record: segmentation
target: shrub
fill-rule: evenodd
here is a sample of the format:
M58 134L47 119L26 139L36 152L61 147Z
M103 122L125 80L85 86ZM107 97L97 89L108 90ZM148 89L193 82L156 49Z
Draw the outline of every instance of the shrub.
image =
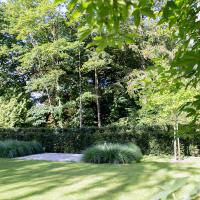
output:
M36 141L31 141L33 142L29 142L31 143L29 144L31 149L34 154L35 152L35 154L44 152L44 151L41 144L40 143Z
M103 127L99 128L95 127L71 128L58 129L40 128L14 128L10 129L0 128L0 140L7 140L9 139L21 141L30 141L35 140L41 143L45 150L45 152L68 153L80 153L84 150L94 145L101 144L105 142L110 143L118 143L122 144L133 143L137 144L140 147L143 154L152 154L156 155L169 154L167 155L173 154L173 131L172 127L154 126L147 126L123 126ZM191 131L190 138L181 138L183 134L180 134L181 152L184 155L200 155L200 133L195 131L193 135ZM195 147L195 151L192 150L191 147Z
M112 163L121 164L130 163L134 161L138 162L139 161L141 160L142 156L142 154L140 150L137 146L133 144L129 145L113 144L104 144L102 145L96 145L87 149L84 153L83 157L83 161L91 163Z
M99 128L95 127L84 127L82 128L69 128L59 129L37 128L20 128L6 129L0 128L0 140L11 139L21 141L28 141L35 140L41 143L44 148L45 148L45 152L54 152L58 153L62 152L73 153L80 153L84 150L94 145L105 143L103 142L112 143L126 144L132 142L138 145L141 149L143 154L147 154L151 153L150 144L151 140L155 138L162 138L162 141L159 141L159 146L162 147L168 140L171 145L173 139L168 136L164 130L157 130L156 128L152 130L146 129L145 130L141 129L139 130L134 127L103 127ZM164 150L163 153L167 153Z
M134 154L136 163L137 162L139 162L142 158L143 156L141 150L138 146L133 143L131 143L128 145L130 149L131 148L135 153Z
M4 157L11 158L23 156L33 154L40 153L44 152L42 147L41 144L35 141L29 141L29 142L13 140L6 140L4 141L0 141L0 157Z

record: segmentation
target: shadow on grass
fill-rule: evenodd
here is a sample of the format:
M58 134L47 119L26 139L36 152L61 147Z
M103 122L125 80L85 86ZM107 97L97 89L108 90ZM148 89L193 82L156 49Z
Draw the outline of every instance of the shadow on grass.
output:
M189 175L194 175L199 173L199 169L191 166L161 162L144 162L128 165L113 165L109 164L105 165L96 165L80 163L61 163L37 161L24 161L4 159L0 159L0 199L6 200L8 199L19 200L30 199L39 197L49 200L45 195L55 195L55 193L62 192L60 195L60 199L76 199L83 200L81 199L94 200L119 199L119 195L125 195L132 192L131 190L138 190L140 193L142 190L153 191L159 186L163 185L167 181L173 178L173 174L181 173ZM20 190L19 194L18 192L12 194L13 191L17 191Z

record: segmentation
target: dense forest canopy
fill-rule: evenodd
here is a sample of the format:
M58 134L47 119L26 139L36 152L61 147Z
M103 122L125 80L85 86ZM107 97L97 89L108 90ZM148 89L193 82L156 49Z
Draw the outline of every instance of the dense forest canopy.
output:
M186 77L188 80L187 86L197 87L199 81L200 73L199 67L200 63L200 44L199 39L200 31L199 33L200 21L200 4L198 0L169 0L165 1L161 0L118 0L114 1L110 0L106 1L102 0L85 0L81 1L77 0L69 0L66 4L69 9L72 13L73 20L84 16L86 22L80 24L79 31L82 39L89 34L93 33L94 31L98 33L93 39L93 44L97 45L100 50L104 48L108 45L116 45L120 46L125 43L133 43L135 36L135 32L131 36L128 32L124 32L123 25L130 21L132 25L141 28L143 19L148 17L152 20L157 21L157 26L167 26L172 34L178 48L175 52L173 59L171 63L170 76ZM188 106L185 110L191 115L195 116L195 122L198 118L200 106L200 96L196 95L195 99L186 105ZM175 83L179 89L180 88L185 86L185 81L179 80L175 79ZM63 2L63 0L56 0L55 3L58 4ZM85 29L81 27L86 27Z
M173 125L178 123L187 124L194 120L198 122L198 116L200 104L199 91L199 64L200 60L199 39L199 6L198 1L147 1L100 1L77 1L73 0L62 3L64 1L36 0L9 0L0 3L0 85L0 127L57 127L61 128L70 127L124 125L140 123ZM187 113L180 113L180 108L189 112L190 118Z

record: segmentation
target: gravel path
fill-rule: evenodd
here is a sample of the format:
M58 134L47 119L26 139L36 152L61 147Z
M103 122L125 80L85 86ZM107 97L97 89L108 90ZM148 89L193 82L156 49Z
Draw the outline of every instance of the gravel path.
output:
M60 153L44 153L40 154L36 154L22 157L15 158L17 159L22 160L40 160L51 161L66 162L66 161L71 162L80 162L82 157L82 154L76 154Z

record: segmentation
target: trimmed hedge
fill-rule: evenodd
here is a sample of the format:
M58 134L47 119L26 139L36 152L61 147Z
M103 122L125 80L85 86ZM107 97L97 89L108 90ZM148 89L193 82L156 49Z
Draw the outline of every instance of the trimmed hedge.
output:
M40 153L44 152L43 148L42 148L41 144L35 141L29 141L29 142L13 140L6 140L4 141L0 141L0 157L7 158L11 158L23 156Z
M101 128L93 127L86 127L81 129L77 128L70 129L57 129L35 128L0 129L0 140L10 139L26 141L30 141L35 140L41 143L44 148L46 152L58 152L79 153L83 151L89 147L96 144L104 144L104 142L111 143L118 143L122 144L133 143L137 144L140 148L143 154L153 154L157 155L164 154L173 154L173 130L169 127L105 127ZM182 138L181 140L182 152L186 155L192 154L193 155L198 155L200 147L200 137L196 136L193 138Z
M99 164L102 163L107 163L124 164L134 162L132 161L139 162L142 158L142 154L139 148L134 144L129 145L113 144L103 144L101 145L96 145L92 147L91 147L84 151L83 160L84 162L95 163Z

